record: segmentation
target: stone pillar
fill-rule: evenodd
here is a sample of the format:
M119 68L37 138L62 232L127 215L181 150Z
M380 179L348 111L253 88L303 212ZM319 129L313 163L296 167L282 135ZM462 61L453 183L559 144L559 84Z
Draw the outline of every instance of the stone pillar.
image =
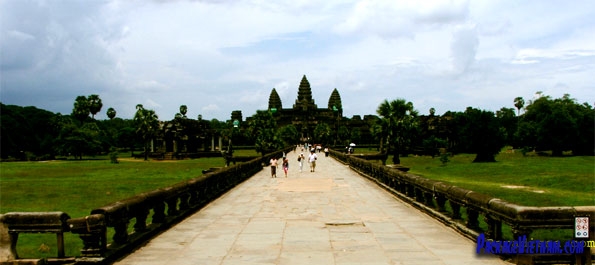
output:
M466 227L474 230L479 228L479 220L478 222L479 213L478 211L469 207L466 208L467 218Z
M145 209L140 210L135 214L135 218L134 231L137 232L143 232L147 230L146 221L148 216L150 212L150 210L145 208Z
M446 199L443 195L436 195L436 200L437 208L439 212L444 212L446 211L445 207Z
M0 214L0 262L5 261L13 260L17 257L16 253L16 249L11 248L13 245L11 241L11 238L8 232L8 225L6 225L3 221L4 217L3 216L5 215Z
M461 205L452 201L449 201L449 203L453 212L452 218L456 220L460 220L461 219L461 215L460 210Z
M485 221L488 227L486 233L486 237L490 239L497 240L501 240L502 238L502 222L494 219L489 216L490 215L485 215L484 217L484 221Z
M215 151L215 142L214 135L211 135L211 151Z

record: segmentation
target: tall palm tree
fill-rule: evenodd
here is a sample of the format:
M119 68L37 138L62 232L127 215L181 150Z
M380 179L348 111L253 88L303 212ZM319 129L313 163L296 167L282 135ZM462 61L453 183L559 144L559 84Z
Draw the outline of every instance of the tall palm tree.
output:
M518 115L516 116L520 116L520 108L521 110L524 106L525 102L523 98L521 97L516 97L514 100L514 105L517 109L518 111Z
M136 107L137 111L133 119L135 123L137 128L136 132L142 139L144 146L145 160L148 160L148 156L149 146L150 142L158 129L159 125L158 116L156 115L154 110L149 110L144 108L142 104L138 104Z
M392 101L384 100L378 107L377 112L381 117L382 136L381 139L386 142L387 152L392 151L394 165L400 163L399 154L401 150L410 139L417 125L416 118L418 113L414 108L412 103L402 99L398 99Z
M89 105L89 111L92 115L93 120L94 118L94 117L101 109L103 105L101 100L98 95L94 94L89 96L88 96L87 100Z
M186 114L188 109L186 105L181 105L179 109L180 111L180 115L181 113L183 117L186 117Z
M116 115L116 112L114 108L110 107L107 111L106 114L111 121Z

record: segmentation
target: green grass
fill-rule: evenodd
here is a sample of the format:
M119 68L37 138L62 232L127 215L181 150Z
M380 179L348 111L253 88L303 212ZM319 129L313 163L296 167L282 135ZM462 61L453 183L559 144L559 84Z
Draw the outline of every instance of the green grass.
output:
M0 213L16 211L64 211L74 218L88 215L92 209L144 192L174 184L180 181L203 175L201 170L224 165L223 158L203 158L199 159L175 161L145 161L138 159L120 159L120 164L112 164L107 160L31 162L22 162L0 163ZM595 205L595 157L559 157L523 156L519 153L502 153L496 157L497 163L471 163L475 155L462 154L450 157L450 161L444 167L438 158L409 156L401 158L401 164L411 167L411 173L438 180L520 204L530 206L560 206ZM42 234L38 235L22 234L19 238L18 252L23 257L56 257L56 239L54 234ZM81 240L73 234L65 233L66 256L80 255L79 250L82 246ZM233 154L239 156L260 155L252 150L236 150ZM360 148L355 153L376 153L376 150ZM507 186L524 186L516 189L503 188Z
M114 165L107 160L28 162L20 162L0 163L0 213L19 211L60 211L65 212L73 218L83 217L90 214L91 210L134 195L140 193L164 187L202 175L202 170L225 165L223 158L203 158L199 159L174 161L145 161L137 159L120 159L120 163ZM52 234L20 234L17 251L21 257L29 258L42 257L56 257L56 236ZM66 256L80 255L79 250L82 246L81 240L69 233L65 233Z
M450 161L443 165L438 157L434 158L424 156L418 157L410 156L401 158L401 164L410 167L410 172L430 179L445 181L451 184L499 198L522 205L531 206L574 206L595 205L595 157L589 156L548 157L532 155L524 156L519 153L501 153L496 157L497 163L471 163L476 155L466 154L461 154L449 157ZM393 161L391 157L386 161Z

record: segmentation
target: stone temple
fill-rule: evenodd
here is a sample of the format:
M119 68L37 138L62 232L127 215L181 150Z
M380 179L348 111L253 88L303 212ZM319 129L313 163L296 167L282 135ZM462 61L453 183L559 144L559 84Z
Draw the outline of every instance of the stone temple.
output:
M312 97L312 92L310 84L305 75L304 75L299 85L297 98L291 108L283 108L281 100L274 87L269 97L268 105L268 109L273 115L279 128L288 125L293 124L301 135L302 141L306 141L312 137L314 130L318 124L325 123L334 130L337 130L342 118L343 112L340 94L335 87L331 94L326 107L319 108Z

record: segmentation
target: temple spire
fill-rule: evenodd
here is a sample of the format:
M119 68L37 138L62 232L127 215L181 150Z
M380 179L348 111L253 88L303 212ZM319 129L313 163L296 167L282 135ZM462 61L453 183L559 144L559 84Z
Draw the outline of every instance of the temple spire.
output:
M294 105L294 108L300 108L303 110L312 109L316 109L317 107L312 97L312 93L310 85L305 75L304 75L300 83L298 91L298 97Z
M270 95L269 100L269 110L275 108L278 110L281 110L282 108L282 103L280 98L275 88L273 88Z
M342 104L340 95L337 89L336 88L332 91L328 104L328 108L332 110L336 110L338 111L342 110Z

